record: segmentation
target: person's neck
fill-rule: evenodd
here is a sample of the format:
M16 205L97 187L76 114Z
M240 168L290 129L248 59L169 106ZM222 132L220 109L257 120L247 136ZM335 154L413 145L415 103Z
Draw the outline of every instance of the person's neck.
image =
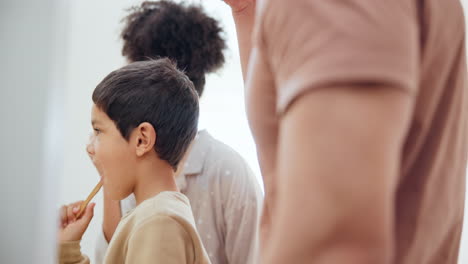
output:
M162 192L167 191L179 191L175 181L173 168L166 162L154 157L149 157L141 161L135 186L134 193L137 205L146 200L153 197Z

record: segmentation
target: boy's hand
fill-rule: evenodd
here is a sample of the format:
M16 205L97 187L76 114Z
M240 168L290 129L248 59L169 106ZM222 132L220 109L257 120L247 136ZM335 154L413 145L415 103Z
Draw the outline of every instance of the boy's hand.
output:
M74 241L82 240L81 239L89 224L94 214L94 209L95 203L90 203L85 210L81 217L77 219L78 214L80 209L80 206L83 201L79 201L68 205L61 206L60 213L59 242Z
M233 12L241 12L247 8L248 7L255 4L256 0L223 0L224 2L230 6Z

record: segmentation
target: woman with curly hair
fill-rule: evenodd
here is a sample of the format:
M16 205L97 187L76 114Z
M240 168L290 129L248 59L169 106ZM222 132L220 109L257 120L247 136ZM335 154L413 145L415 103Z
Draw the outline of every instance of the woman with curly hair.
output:
M181 192L189 198L201 239L213 264L244 264L255 263L257 247L257 225L263 197L258 183L252 171L242 157L232 149L221 142L216 140L206 131L202 130L198 134L177 170L177 184ZM167 57L176 62L178 67L183 70L193 83L199 95L203 95L206 74L214 72L223 66L225 59L223 52L227 46L222 36L223 32L218 22L206 14L200 6L175 3L168 1L148 2L130 9L127 17L123 20L125 25L121 34L124 44L121 52L129 62ZM101 264L108 244L122 216L135 207L135 199L132 195L121 201L113 201L107 197L104 189L104 210L103 233L99 235L96 251L96 261Z

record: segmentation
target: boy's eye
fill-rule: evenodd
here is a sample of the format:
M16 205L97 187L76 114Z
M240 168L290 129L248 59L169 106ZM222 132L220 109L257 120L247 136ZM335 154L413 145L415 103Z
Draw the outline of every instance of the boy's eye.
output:
M95 128L93 129L94 131L95 136L96 135L100 133L101 131L99 129Z

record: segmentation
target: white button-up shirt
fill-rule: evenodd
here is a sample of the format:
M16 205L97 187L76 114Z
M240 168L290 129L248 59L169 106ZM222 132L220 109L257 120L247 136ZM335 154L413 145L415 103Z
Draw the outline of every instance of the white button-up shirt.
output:
M259 184L250 168L242 157L230 147L215 139L205 131L200 131L188 156L182 172L176 179L179 190L189 198L198 231L212 264L255 264L258 254L258 238L257 229L263 198ZM98 238L96 253L96 263L102 263L108 244L101 231ZM121 202L122 215L136 207L135 196L131 195Z

